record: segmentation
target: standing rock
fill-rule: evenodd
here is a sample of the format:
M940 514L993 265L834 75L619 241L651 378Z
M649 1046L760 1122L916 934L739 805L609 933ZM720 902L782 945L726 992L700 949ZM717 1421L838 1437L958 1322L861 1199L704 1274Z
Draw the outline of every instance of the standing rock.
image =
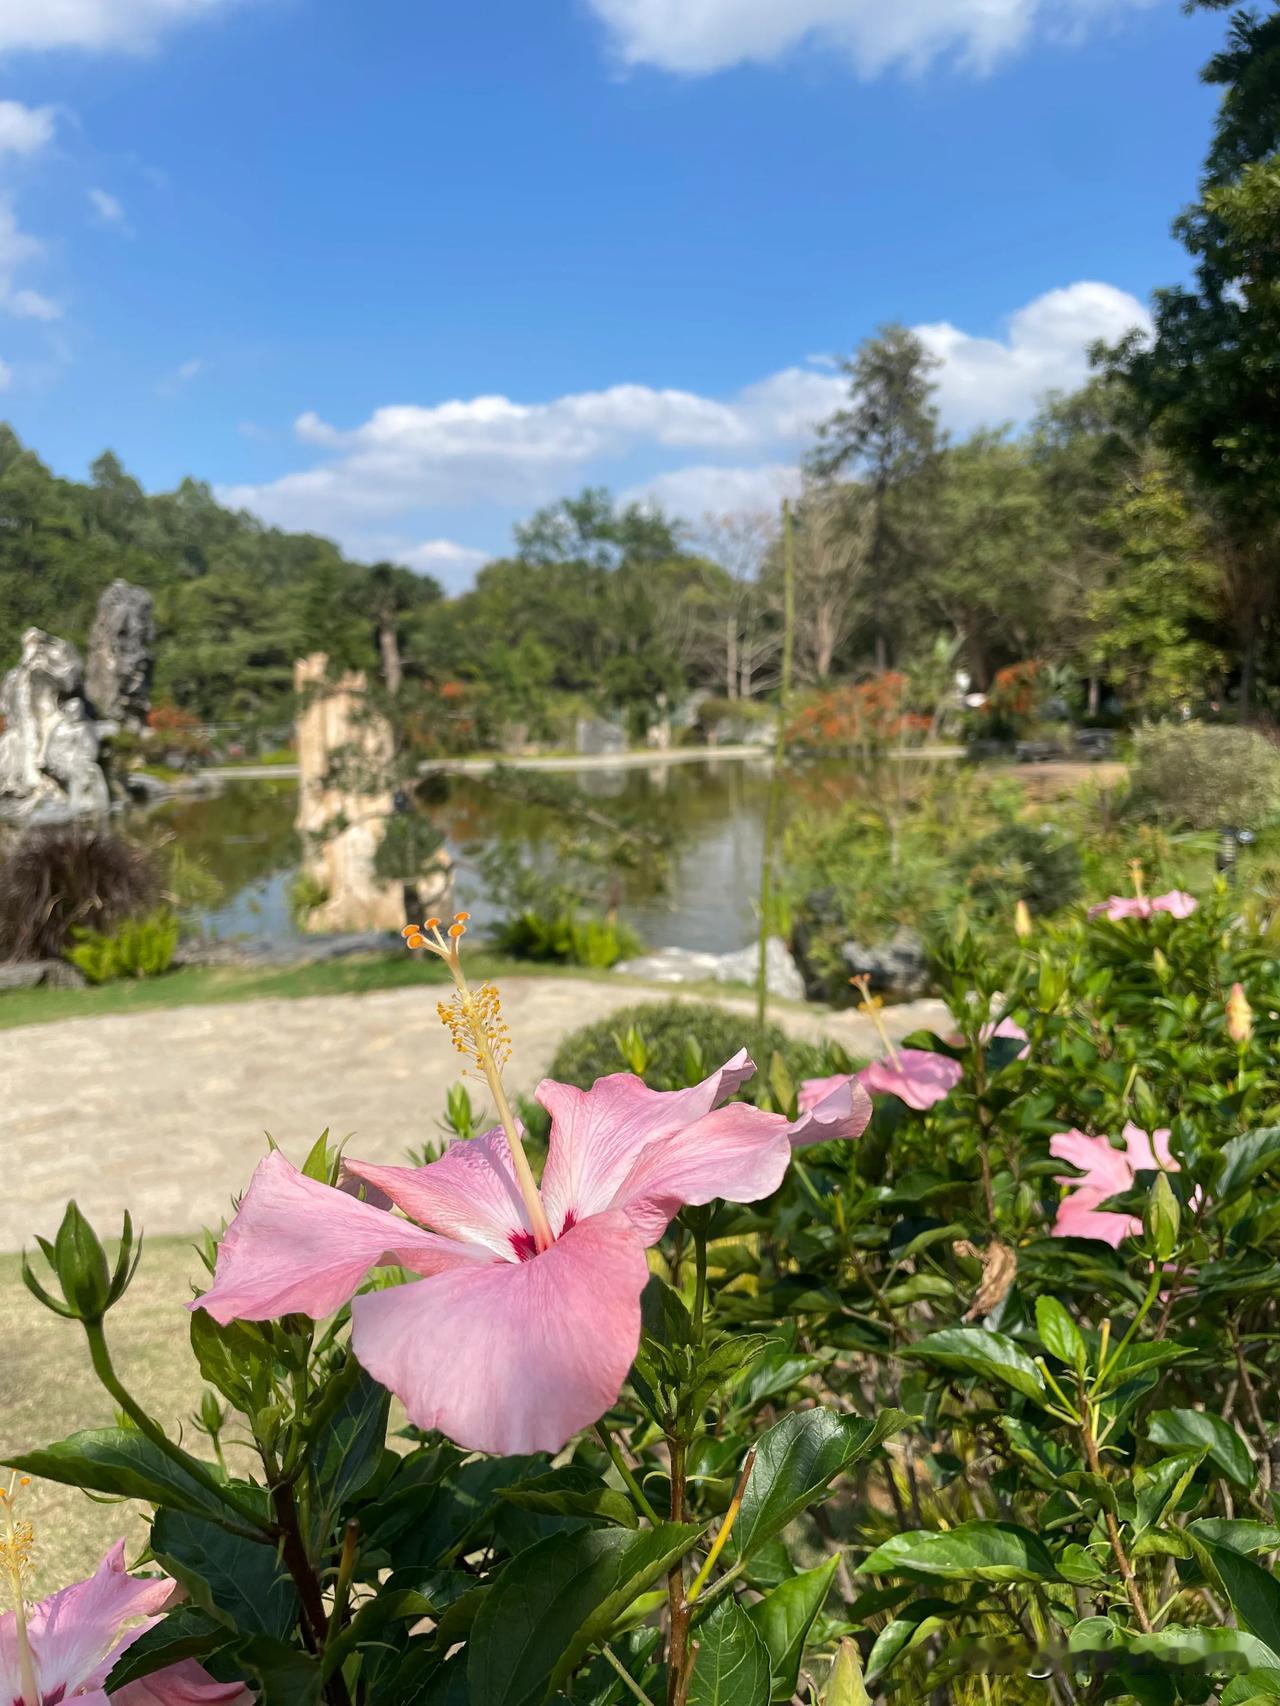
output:
M87 671L87 695L100 718L128 729L141 730L146 726L151 700L155 642L154 612L152 594L119 578L102 593L90 634Z
M98 728L85 698L83 665L74 645L32 627L24 633L21 662L5 676L0 689L0 710L5 730L0 736L0 816L20 822L52 823L105 814L109 808L108 784L100 764Z

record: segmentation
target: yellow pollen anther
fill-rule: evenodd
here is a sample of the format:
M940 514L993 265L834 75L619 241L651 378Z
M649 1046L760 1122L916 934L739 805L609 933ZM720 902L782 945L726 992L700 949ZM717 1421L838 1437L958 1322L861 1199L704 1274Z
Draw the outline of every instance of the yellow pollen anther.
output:
M486 1050L499 1069L510 1059L511 1048L508 1030L501 1014L499 991L490 981L474 991L456 990L449 1001L439 1003L437 1009L442 1022L450 1032L456 1049L474 1060L483 1070Z
M420 926L413 924L409 924L404 926L401 932L402 938L407 941L416 934L420 934Z
M436 917L430 917L425 922L424 928L427 930L433 930L438 929L441 922L440 918Z
M13 1604L19 1692L15 1706L38 1706L41 1697L27 1631L27 1613L24 1595L24 1581L30 1567L34 1536L32 1523L16 1519L14 1508L16 1491L29 1485L29 1478L18 1479L15 1475L10 1478L8 1490L0 1490L0 1570L7 1579Z
M470 921L471 915L468 911L460 911L455 913L454 918L455 922L459 922L464 923Z
M454 923L449 928L447 934L451 939L456 940L463 936L466 932L466 926L462 923Z

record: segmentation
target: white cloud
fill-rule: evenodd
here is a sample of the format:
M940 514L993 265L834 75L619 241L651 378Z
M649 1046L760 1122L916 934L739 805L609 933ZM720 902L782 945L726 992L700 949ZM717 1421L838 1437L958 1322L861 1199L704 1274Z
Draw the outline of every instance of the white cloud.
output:
M0 359L0 391L8 388L12 379L12 370L8 364Z
M1009 317L1005 339L973 337L947 322L915 327L916 333L943 363L938 373L938 402L944 420L955 432L1026 417L1039 397L1049 390L1068 390L1080 384L1087 373L1086 347L1096 340L1115 341L1133 327L1150 328L1149 313L1133 295L1103 283L1083 281L1041 295Z
M11 290L0 299L3 305L16 317L48 322L61 318L62 312L60 305L38 291L25 287Z
M591 7L608 28L613 47L625 65L649 65L675 73L702 75L746 62L770 63L803 44L846 56L861 75L872 76L895 64L917 70L940 56L952 58L981 73L1023 45L1034 30L1052 36L1075 35L1093 19L1155 2L1151 0L892 0L770 0L588 0Z
M205 362L200 358L193 358L180 365L177 371L177 378L182 381L188 381L194 378L202 371Z
M52 106L32 108L13 100L0 100L0 154L31 155L46 147L52 140L55 132L56 112Z
M15 280L22 270L43 258L45 251L43 242L20 227L11 200L0 194L0 308L17 317L49 321L60 317L61 308L49 298L29 287L19 285Z
M136 50L150 48L166 30L226 8L231 0L0 0L0 53L18 50L77 49L100 50Z
M123 206L116 197L100 188L88 189L88 198L96 218L100 223L121 228L125 227L125 216Z
M400 404L378 408L363 424L344 430L309 410L295 421L296 438L316 454L311 466L264 484L235 486L222 495L272 523L353 538L424 509L472 505L524 507L554 499L585 479L609 481L612 466L623 464L632 495L651 495L685 515L773 505L795 482L794 468L815 424L846 400L846 380L834 374L797 366L766 376L724 400L630 383L530 404L495 395L430 405ZM1147 318L1138 300L1105 283L1081 282L1042 295L1010 316L1003 337L977 337L945 322L915 328L943 362L938 377L942 422L953 431L1027 418L1045 390L1077 385L1087 373L1086 346L1097 337L1113 338ZM654 471L637 479L633 461L644 456ZM684 467L672 452L695 452Z
M622 502L651 500L664 510L685 519L698 520L710 515L775 512L783 497L798 495L801 488L801 474L797 464L770 463L757 466L696 465L662 473L622 493Z
M417 572L433 576L450 589L456 589L468 583L477 569L490 559L491 553L466 546L445 538L438 538L392 552L394 559Z

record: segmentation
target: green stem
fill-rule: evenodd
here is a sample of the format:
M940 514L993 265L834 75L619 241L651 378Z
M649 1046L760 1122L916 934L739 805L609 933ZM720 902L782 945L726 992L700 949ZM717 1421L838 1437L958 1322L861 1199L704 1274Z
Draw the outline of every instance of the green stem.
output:
M1160 1266L1154 1263L1144 1300L1126 1333L1111 1355L1099 1369L1098 1380L1099 1385L1105 1377L1110 1368L1114 1366L1132 1341L1138 1329L1150 1311L1158 1294L1163 1272Z
M601 1648L602 1654L629 1690L643 1706L654 1706L654 1702L635 1679L630 1674L618 1659L608 1644L604 1643Z
M705 1333L706 1279L707 1271L707 1241L705 1228L700 1225L694 1230L695 1264L695 1291L693 1311L693 1327L696 1343L702 1344Z
M633 1471L626 1461L624 1454L602 1419L596 1425L596 1431L615 1467L621 1476L634 1503L640 1512L656 1527L659 1523L659 1519Z
M787 748L787 715L791 686L795 617L794 584L794 545L790 502L784 499L782 514L784 612L782 664L773 765L768 796L761 869L758 934L757 995L757 1025L762 1044L767 1015L767 947L773 904L773 870Z
M214 1518L230 1532L259 1543L273 1543L277 1535L274 1527L199 1461L175 1445L125 1388L114 1369L101 1321L84 1321L84 1327L94 1370L101 1384L137 1429L171 1461L219 1501L235 1511L248 1527Z

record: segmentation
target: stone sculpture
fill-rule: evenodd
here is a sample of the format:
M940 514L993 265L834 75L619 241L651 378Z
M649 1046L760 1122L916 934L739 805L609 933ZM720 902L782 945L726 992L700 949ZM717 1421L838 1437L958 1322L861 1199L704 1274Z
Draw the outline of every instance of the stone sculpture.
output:
M21 661L5 676L0 689L0 715L4 719L0 740L0 816L26 823L56 823L105 814L110 805L107 781L101 765L98 727L85 696L83 663L74 645L33 627L23 634Z
M394 881L377 874L377 856L397 804L385 777L390 773L392 734L384 719L365 712L366 677L350 671L335 682L327 680L327 656L317 653L295 663L295 684L299 700L296 733L299 786L298 828L304 847L303 872L323 898L307 912L303 928L317 932L395 929L430 912L447 910L452 887L451 860L441 848L420 869ZM334 772L347 770L347 780Z
M154 612L152 594L119 578L102 593L90 634L86 677L87 695L100 719L137 732L145 728L150 707L155 641Z

